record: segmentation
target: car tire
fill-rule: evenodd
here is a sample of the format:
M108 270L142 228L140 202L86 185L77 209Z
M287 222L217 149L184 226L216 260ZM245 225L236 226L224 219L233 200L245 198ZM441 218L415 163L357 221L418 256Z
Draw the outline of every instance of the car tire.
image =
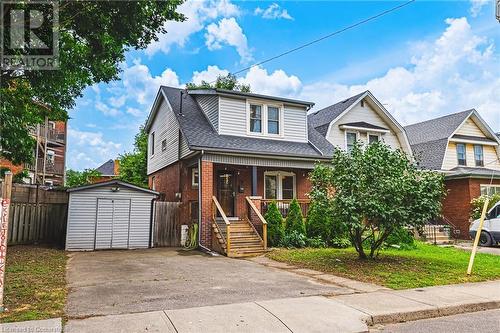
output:
M482 246L489 247L493 245L493 241L491 235L487 232L482 230L479 241L479 245Z

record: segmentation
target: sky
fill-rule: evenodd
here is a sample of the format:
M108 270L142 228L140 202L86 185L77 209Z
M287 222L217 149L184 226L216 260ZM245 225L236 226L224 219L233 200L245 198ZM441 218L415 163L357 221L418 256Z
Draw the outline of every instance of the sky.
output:
M404 8L323 41L240 74L239 80L251 86L252 92L306 100L317 103L312 112L369 89L403 126L447 114L475 108L496 132L500 131L500 24L495 17L493 0L433 1L418 0ZM86 89L69 114L67 167L76 170L92 168L133 149L134 136L145 122L160 85L182 87L189 82L213 81L219 74L231 73L328 34L403 3L390 1L280 1L188 0L177 9L188 18L183 22L165 22L166 34L162 34L144 50L130 50L126 54L119 80L106 84L98 84Z

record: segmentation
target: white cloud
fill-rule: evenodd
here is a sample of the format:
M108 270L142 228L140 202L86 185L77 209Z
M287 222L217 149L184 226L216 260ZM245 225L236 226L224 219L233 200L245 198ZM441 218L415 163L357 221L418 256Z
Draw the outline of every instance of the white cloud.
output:
M498 105L500 105L500 56L495 51L493 42L475 34L466 18L446 19L447 28L435 41L428 43L419 43L418 52L411 60L409 66L391 68L383 76L372 79L363 84L355 85L343 85L334 81L324 80L304 86L300 97L317 102L318 109L365 90L371 90L378 99L404 124L421 121L435 117L472 108L476 108L495 130L500 130L500 121Z
M163 26L167 32L158 36L158 40L149 45L145 52L151 56L158 52L168 53L174 44L180 47L184 47L190 36L203 30L207 23L221 17L238 16L240 12L239 8L228 0L188 0L179 7L178 11L186 16L186 20L182 22L167 21Z
M198 85L202 83L202 81L208 82L212 82L216 80L219 76L227 76L229 73L229 71L224 69L220 69L219 67L215 65L213 66L209 65L206 70L200 72L196 71L193 72L193 74L191 82L196 84Z
M250 84L252 92L272 95L288 97L297 95L301 91L302 85L298 77L293 75L289 75L283 70L277 70L269 74L266 69L259 67L252 67L243 78L240 79L241 83Z
M110 107L104 103L98 100L95 104L95 108L100 111L106 116L116 116L120 114L120 112L118 109Z
M205 43L209 50L216 50L222 48L222 44L227 44L236 48L242 62L248 62L252 60L251 52L250 52L247 39L242 29L236 21L234 17L229 18L223 18L217 23L213 23L207 26L205 35L206 43Z
M483 7L489 4L491 5L493 2L493 0L470 0L471 4L470 11L472 17L477 17L480 13Z
M277 3L271 3L268 8L264 9L257 7L254 12L254 15L256 15L260 16L265 19L284 19L293 20L293 18L288 12L286 9L282 9Z
M140 117L144 115L144 113L140 110L136 108L130 107L128 107L126 111L126 113L130 114L136 117Z

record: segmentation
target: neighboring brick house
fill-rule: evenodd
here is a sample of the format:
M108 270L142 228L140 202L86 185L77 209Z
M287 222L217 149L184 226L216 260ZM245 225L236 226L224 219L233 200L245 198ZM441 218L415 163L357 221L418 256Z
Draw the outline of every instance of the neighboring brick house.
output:
M483 194L500 193L500 139L480 116L477 111L472 109L419 123L407 126L405 128L415 156L424 169L437 170L445 173L445 183L448 193L443 202L443 216L454 225L460 229L460 238L469 238L469 218L471 210L471 200Z
M45 124L41 124L32 128L29 132L36 141L33 151L33 163L22 165L12 165L11 162L4 159L0 159L0 167L8 168L15 174L24 170L28 171L28 177L26 181L33 184L38 183L38 184L60 186L64 185L66 154L67 127L66 122L60 121L53 121L47 120Z
M119 177L119 160L116 160L110 159L95 169L97 171L100 173L100 176L93 179L92 180L93 183L108 181Z
M266 247L265 224L260 215L265 213L269 202L276 201L285 215L291 200L297 197L304 213L307 213L308 193L311 187L308 177L316 162L328 161L331 157L335 146L349 149L353 141L360 140L367 142L382 140L411 154L411 149L403 129L368 91L307 116L314 103L284 98L216 89L204 90L184 90L168 87L160 87L145 128L149 138L147 163L150 188L161 193L161 200L181 202L180 220L185 224L199 223L200 245L232 256L260 253Z

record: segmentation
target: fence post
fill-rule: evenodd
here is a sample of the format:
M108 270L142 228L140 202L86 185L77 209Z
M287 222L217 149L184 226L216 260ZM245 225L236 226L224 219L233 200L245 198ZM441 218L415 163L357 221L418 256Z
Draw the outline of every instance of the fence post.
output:
M4 283L5 279L6 259L8 236L9 208L12 189L12 173L9 171L5 173L5 178L4 185L2 189L2 196L0 199L0 312L4 312L4 305L3 301L4 295Z

